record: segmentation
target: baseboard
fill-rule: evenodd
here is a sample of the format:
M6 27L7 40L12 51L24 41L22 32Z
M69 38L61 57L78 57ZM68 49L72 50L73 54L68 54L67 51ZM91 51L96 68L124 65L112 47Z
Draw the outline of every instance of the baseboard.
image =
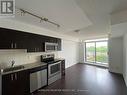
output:
M123 77L127 88L127 80L125 76L123 74Z
M114 72L109 70L109 72L115 74L123 76L123 74L122 73Z
M127 80L123 79L125 80L126 88L127 86Z
M123 73L119 71L114 70L109 68L109 72L119 74L123 75Z
M65 69L69 68L74 65L78 64L79 63L74 63L76 64L73 64L64 68L67 68Z
M100 67L107 68L109 67L105 65L95 64L86 62L81 64L85 64L95 66Z

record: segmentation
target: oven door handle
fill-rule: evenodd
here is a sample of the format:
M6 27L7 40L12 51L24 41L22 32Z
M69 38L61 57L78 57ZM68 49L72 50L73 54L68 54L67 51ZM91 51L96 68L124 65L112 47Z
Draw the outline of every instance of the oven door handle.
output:
M61 61L59 61L52 64L49 64L49 66L52 66L57 64L61 64Z

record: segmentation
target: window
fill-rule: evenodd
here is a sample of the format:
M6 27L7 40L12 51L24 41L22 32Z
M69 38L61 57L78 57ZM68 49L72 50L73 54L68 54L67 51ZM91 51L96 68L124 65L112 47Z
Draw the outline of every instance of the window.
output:
M102 63L100 64L105 63L107 64L108 62L108 53L107 55L108 51L108 41L106 40L102 40L100 41L93 41L85 42L85 61L87 62L98 63Z
M95 62L95 43L91 42L90 43L86 43L86 61L89 62Z

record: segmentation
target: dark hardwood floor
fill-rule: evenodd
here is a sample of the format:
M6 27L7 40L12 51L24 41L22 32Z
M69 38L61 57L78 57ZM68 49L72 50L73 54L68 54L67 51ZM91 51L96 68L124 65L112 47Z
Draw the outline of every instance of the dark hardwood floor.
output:
M71 67L66 69L66 76L50 85L51 86L46 87L34 95L127 95L127 89L125 85L124 79L123 79L122 75L111 73L108 70L108 69L98 67L82 64L77 64ZM59 91L56 91L57 90Z

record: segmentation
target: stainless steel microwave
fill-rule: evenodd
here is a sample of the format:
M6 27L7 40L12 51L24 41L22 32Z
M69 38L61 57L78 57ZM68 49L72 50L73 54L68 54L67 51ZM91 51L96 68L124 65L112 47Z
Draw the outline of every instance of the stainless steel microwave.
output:
M45 42L45 51L57 51L58 49L58 44L57 43L53 43Z

